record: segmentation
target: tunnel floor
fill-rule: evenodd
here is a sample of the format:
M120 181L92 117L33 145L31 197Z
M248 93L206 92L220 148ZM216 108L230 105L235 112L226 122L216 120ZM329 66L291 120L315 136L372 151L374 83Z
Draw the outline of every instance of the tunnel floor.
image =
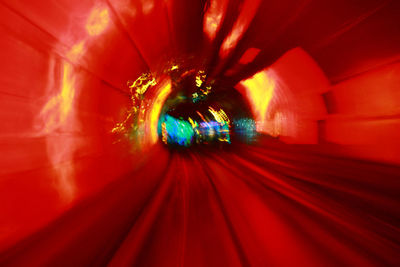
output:
M379 182L381 177L398 184L399 171L395 166L342 157L339 152L326 154L325 149L318 151L312 146L302 145L294 147L265 136L255 145L238 145L234 149L214 151L207 150L183 151L168 150L162 144L138 164L135 170L64 214L45 228L1 255L4 264L38 266L44 264L52 266L98 265L129 266L261 266L265 263L276 265L336 266L340 265L367 266L397 261L398 245L393 240L398 234L396 229L388 227L388 222L397 223L399 214L395 212L397 203L389 200L397 197L397 189L389 188Z

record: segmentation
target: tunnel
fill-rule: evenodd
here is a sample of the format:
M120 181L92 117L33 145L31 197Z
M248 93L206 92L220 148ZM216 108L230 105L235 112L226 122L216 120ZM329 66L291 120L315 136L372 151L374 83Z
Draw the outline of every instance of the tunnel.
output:
M400 266L400 2L396 0L59 0L1 0L0 5L1 66L0 82L0 266Z

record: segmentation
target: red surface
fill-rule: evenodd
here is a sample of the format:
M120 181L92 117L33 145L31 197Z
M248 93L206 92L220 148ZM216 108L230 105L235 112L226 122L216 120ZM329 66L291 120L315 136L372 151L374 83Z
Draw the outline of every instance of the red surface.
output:
M400 52L399 1L392 0L261 1L255 12L240 12L242 4L250 11L249 1L230 0L222 10L221 24L213 39L203 29L203 16L210 5L207 1L115 0L104 1L86 0L45 0L41 1L3 0L0 4L0 211L0 266L73 266L77 265L152 266L343 266L395 266L400 264L400 144L399 140L400 102L399 60ZM243 92L238 83L262 71L273 72L276 86L265 116L271 119L281 113L276 139L264 136L255 145L236 145L228 150L170 151L159 143L142 151L134 150L130 141L117 142L110 131L122 120L130 103L127 82L148 71L159 74L167 61L177 60L190 67L203 67L216 78L230 84ZM221 60L220 48L236 21L245 21L245 30L235 46Z

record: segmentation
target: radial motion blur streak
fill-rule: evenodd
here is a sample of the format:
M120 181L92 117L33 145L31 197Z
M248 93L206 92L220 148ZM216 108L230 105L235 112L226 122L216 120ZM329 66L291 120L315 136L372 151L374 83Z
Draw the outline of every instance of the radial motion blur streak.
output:
M395 0L117 0L2 0L0 4L0 187L0 266L366 266L400 266L400 2Z

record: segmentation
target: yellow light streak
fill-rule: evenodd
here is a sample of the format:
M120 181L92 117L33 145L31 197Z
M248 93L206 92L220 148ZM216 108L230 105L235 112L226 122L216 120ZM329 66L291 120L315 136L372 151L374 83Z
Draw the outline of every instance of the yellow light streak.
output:
M161 110L166 99L171 92L172 91L171 87L171 83L170 81L161 87L153 104L150 113L150 129L151 143L154 144L157 142L158 138L157 127L158 129L158 122L161 111Z
M157 84L156 80L155 79L152 75L151 73L146 73L144 74L143 74L137 79L133 82L132 81L128 81L128 86L131 90L131 94L134 95L134 92L139 95L143 95L147 90L150 86L153 86Z
M66 57L73 62L77 62L82 56L85 51L85 42L83 39L82 41L74 45L67 54Z
M75 81L76 83L75 73L72 65L68 62L64 62L62 66L62 78L60 86L60 91L49 99L40 112L39 117L43 123L40 130L40 134L46 136L47 154L56 174L54 184L63 200L69 202L74 198L76 189L73 179L74 171L74 165L70 163L76 150L78 145L75 139L70 136L66 136L62 133L79 130L79 126L74 109L74 101L76 96Z
M51 132L65 124L72 109L75 94L75 90L74 86L75 80L73 74L73 69L71 63L64 62L63 67L63 76L60 93L56 95L49 99L47 103L44 106L41 112L41 115L45 122L44 131L47 133Z
M172 67L171 65L170 71L176 70L180 68L179 67L178 65L173 65Z
M266 70L262 70L264 71L259 72L250 78L240 83L245 87L247 96L251 104L252 110L255 116L257 127L257 131L263 131L263 125L265 125L266 115L267 110L270 102L273 96L275 87L275 83Z
M201 87L204 82L206 78L205 72L203 71L199 71L195 78L196 85L197 87Z
M197 127L198 127L198 126L197 122L193 120L193 119L189 117L188 120L191 125L193 129Z
M230 121L228 117L225 112L221 109L218 111L217 111L211 107L209 107L209 112L213 115L215 119L218 123L222 124L227 123L228 125Z

